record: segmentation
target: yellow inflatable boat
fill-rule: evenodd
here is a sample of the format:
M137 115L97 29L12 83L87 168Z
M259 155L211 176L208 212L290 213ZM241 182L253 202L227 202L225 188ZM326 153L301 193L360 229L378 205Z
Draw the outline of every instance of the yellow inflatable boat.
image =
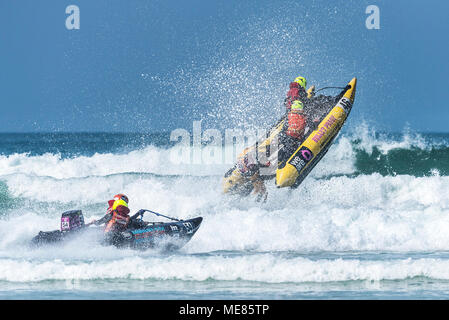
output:
M346 120L352 108L355 96L357 79L354 78L348 83L347 90L338 102L321 122L314 131L312 131L304 141L289 158L286 162L282 163L277 169L275 183L278 188L289 187L297 187L304 179L326 153Z
M327 151L343 125L351 110L355 95L357 79L353 78L349 83L346 91L342 97L333 108L330 105L330 110L319 124L315 130L307 134L306 138L300 146L290 155L283 160L278 162L278 148L279 144L278 139L284 130L285 116L269 129L266 134L262 137L254 144L244 150L238 157L240 159L246 155L250 155L258 161L262 159L270 161L273 169L265 170L265 174L261 174L261 178L265 180L275 178L275 183L278 188L289 187L297 187L320 160ZM253 189L253 183L244 177L243 177L236 165L235 165L225 173L223 180L223 193L238 194L242 196L246 196L250 194Z

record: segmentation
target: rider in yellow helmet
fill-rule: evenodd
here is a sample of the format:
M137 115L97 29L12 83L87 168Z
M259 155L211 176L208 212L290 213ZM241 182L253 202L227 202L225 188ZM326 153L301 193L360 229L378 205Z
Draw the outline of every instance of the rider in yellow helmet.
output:
M305 129L306 123L306 118L304 115L304 105L300 100L296 100L292 103L290 111L288 114L287 123L286 134L298 140L302 140L304 136Z
M306 89L307 83L307 81L305 77L299 76L294 79L294 81L290 83L289 88L290 86L288 93L287 91L287 96L284 101L287 111L288 113L290 110L290 108L294 100L299 100L304 102L307 99L312 97L313 93L315 87L313 86L308 90Z
M301 76L300 76L294 79L295 84L296 83L300 85L298 86L301 86L305 91L306 89L307 82L305 78Z
M122 230L126 229L127 226L130 219L129 214L130 211L128 207L128 203L129 201L127 196L123 194L118 194L113 197L113 199L108 201L108 207L106 215L98 221L93 221L90 223L94 223L97 225L105 224L105 234L111 231Z
M314 128L318 125L321 120L340 99L348 88L343 89L339 95L335 96L331 96L321 95L315 96L315 86L311 86L308 90L306 89L307 83L306 77L298 76L290 84L290 88L284 101L287 113L289 112L292 104L296 99L304 103L304 113L307 117L309 122L307 126Z
M280 147L278 157L278 163L282 163L287 160L296 149L303 141L307 133L315 129L323 117L335 104L335 97L320 96L316 97L314 91L316 86L311 86L307 91L307 82L306 78L302 76L298 76L290 83L287 95L284 101L286 109L286 124L283 128L283 134L280 135Z

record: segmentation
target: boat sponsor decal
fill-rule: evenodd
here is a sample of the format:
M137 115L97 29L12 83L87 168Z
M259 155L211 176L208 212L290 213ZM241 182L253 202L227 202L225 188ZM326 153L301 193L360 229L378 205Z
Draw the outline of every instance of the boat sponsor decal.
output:
M352 104L351 100L345 97L342 97L337 105L339 107L340 107L347 113L349 112L352 106Z
M335 115L330 115L330 116L326 122L321 126L312 138L313 141L317 143L319 143L322 138L332 127L337 120L334 116Z
M155 227L142 230L138 230L132 231L135 237L136 242L149 241L153 240L151 238L155 236L161 235L166 233L165 232L164 227L160 226L159 227Z
M193 227L191 223L189 222L183 222L184 227L185 227L188 234L193 232Z
M290 162L290 164L294 166L297 170L299 172L306 166L309 161L313 159L314 155L312 151L303 145L298 151L295 156Z
M61 230L63 231L70 230L70 221L69 217L62 217L61 220Z
M124 238L128 240L131 240L132 238L132 233L128 232L123 232L121 233Z

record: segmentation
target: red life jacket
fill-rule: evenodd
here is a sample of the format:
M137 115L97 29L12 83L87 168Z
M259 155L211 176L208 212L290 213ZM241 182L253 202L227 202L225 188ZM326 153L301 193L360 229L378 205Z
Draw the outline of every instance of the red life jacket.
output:
M304 116L300 114L293 112L289 112L288 117L288 127L286 131L286 134L296 139L301 139L304 134L306 122L306 120Z
M109 232L113 229L125 229L127 224L129 220L129 215L128 215L130 211L127 207L119 205L115 210L111 211L110 210L110 214L112 214L112 217L107 224L105 228L105 232ZM109 208L108 211L109 212Z
M290 85L290 89L287 93L287 96L285 100L285 105L288 111L290 111L291 104L296 100L300 100L303 101L307 96L304 89L297 83L295 82L291 82Z

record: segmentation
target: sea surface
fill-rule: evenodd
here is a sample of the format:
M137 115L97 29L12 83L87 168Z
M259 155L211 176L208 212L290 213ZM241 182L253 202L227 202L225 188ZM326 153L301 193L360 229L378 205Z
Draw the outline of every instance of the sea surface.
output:
M297 189L276 189L273 181L267 181L269 195L266 203L257 203L253 197L241 198L221 194L222 175L232 166L232 161L210 161L210 154L225 160L224 154L236 150L231 144L218 148L204 143L200 149L207 162L179 162L179 147L167 133L150 134L130 133L70 133L0 134L0 299L332 299L447 299L449 295L449 134L423 133L407 130L397 133L374 132L365 124L350 130L343 130L324 158ZM143 252L104 246L83 239L52 247L31 248L28 243L38 232L59 229L61 212L73 209L81 209L87 222L105 215L108 200L118 192L128 195L132 214L143 207L177 218L203 217L204 221L192 240L178 252L166 253L151 250ZM149 216L150 221L163 220Z

